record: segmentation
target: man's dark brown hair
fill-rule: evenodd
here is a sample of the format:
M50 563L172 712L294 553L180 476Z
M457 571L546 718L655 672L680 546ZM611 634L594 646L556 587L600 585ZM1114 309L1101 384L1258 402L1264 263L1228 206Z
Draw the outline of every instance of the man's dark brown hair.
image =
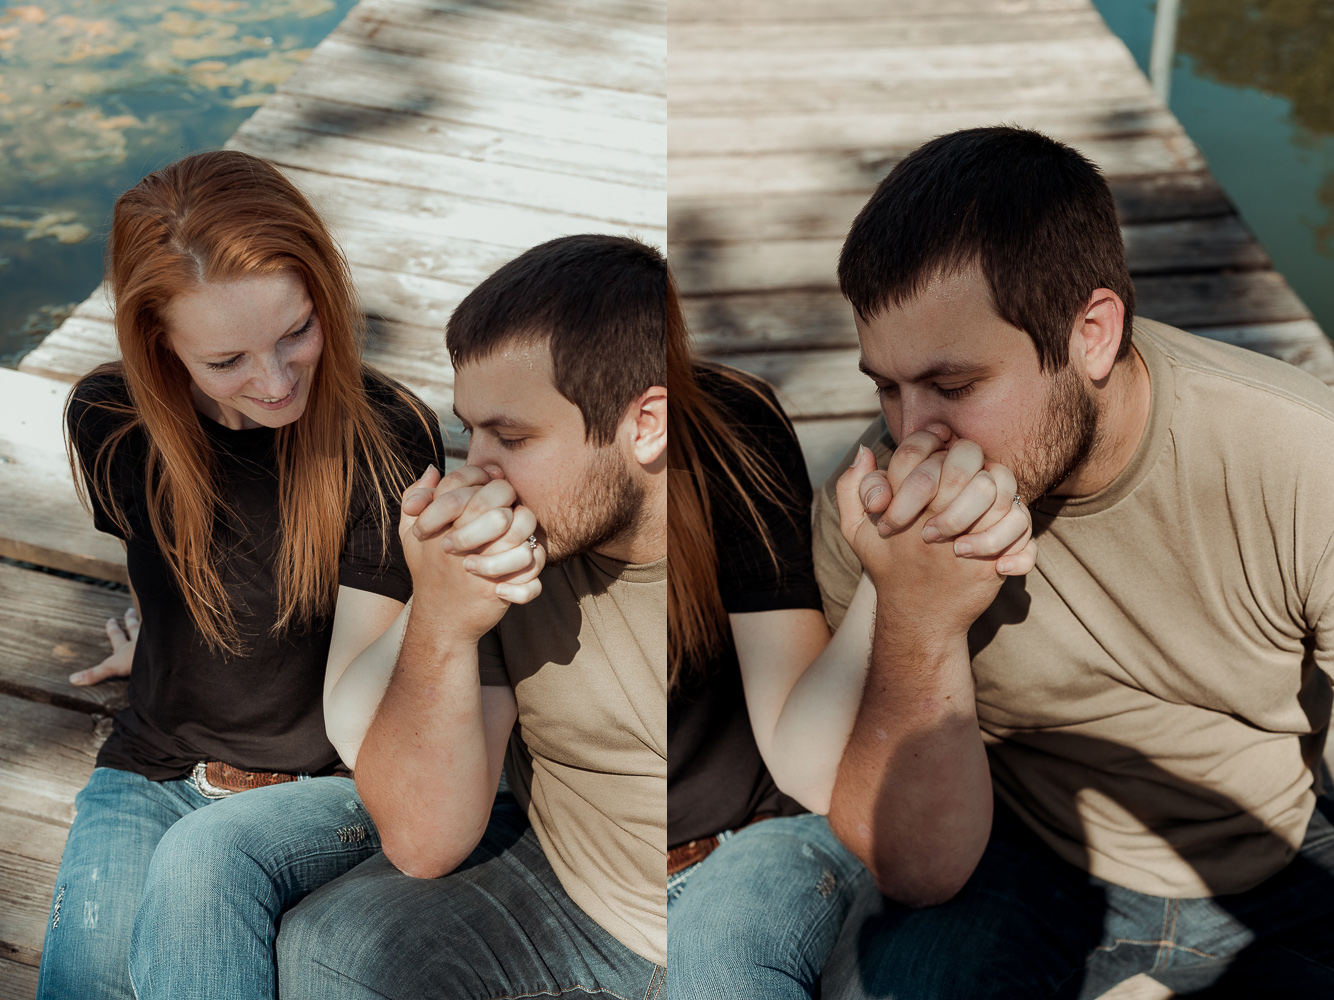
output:
M628 406L652 385L666 385L667 304L675 293L665 259L657 250L632 238L608 235L578 235L555 239L533 248L498 269L474 289L454 311L446 327L446 345L456 369L514 343L548 343L553 361L555 388L581 410L587 439L598 445L609 445Z
M918 296L933 276L978 265L988 284L996 314L1032 337L1042 371L1057 371L1067 365L1071 327L1093 290L1102 286L1116 292L1126 305L1119 359L1129 355L1134 301L1114 199L1098 169L1077 151L1038 132L1006 126L965 130L936 138L910 154L891 171L856 218L841 251L838 270L840 289L863 319L872 319L889 305L899 307Z

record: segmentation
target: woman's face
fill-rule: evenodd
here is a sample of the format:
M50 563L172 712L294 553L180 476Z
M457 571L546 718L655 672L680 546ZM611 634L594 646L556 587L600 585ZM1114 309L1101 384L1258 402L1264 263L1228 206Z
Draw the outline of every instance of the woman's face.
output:
M305 410L323 345L322 329L302 278L290 273L275 273L204 285L174 297L163 310L168 342L190 374L196 408L206 416L229 428L279 427L296 421Z

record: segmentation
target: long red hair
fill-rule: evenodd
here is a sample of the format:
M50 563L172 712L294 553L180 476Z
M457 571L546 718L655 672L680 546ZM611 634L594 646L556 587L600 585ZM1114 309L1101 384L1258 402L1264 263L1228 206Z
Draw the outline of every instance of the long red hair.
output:
M149 441L144 483L151 526L193 618L209 645L236 654L243 652L235 615L219 573L213 525L227 503L217 490L215 458L192 401L190 376L168 343L162 309L180 292L251 276L288 272L303 279L323 331L324 344L305 410L299 419L277 430L275 443L280 502L281 540L275 568L279 611L273 633L332 612L338 586L338 564L345 542L345 522L355 489L368 489L388 521L387 492L399 493L411 478L384 420L370 402L363 383L368 370L361 359L364 328L346 260L307 198L270 163L237 150L192 155L148 176L116 201L105 269L115 302L115 329L122 358L91 373L122 372L132 405L118 408L123 423L100 445L85 485L70 441L70 460L81 489L93 490L124 532L130 528L110 486L110 455L128 433L141 428ZM414 402L424 425L431 418ZM366 470L366 479L358 484L358 469Z
M677 294L669 298L667 365L669 397L668 479L670 499L668 509L669 581L668 608L669 692L676 693L691 669L698 669L729 640L730 631L717 580L718 562L706 461L721 477L720 485L739 498L776 566L781 569L770 532L751 495L757 491L769 500L784 506L779 478L770 460L737 435L726 415L701 388L696 373L701 366L773 406L752 383L722 366L708 365L695 359Z

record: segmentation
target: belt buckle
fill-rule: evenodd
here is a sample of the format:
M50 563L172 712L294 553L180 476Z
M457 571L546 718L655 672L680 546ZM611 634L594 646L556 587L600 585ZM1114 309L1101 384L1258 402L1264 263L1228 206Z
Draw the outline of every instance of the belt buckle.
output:
M220 799L228 797L234 794L233 790L218 787L209 782L206 776L206 762L200 761L195 765L191 774L191 779L199 793L209 799Z

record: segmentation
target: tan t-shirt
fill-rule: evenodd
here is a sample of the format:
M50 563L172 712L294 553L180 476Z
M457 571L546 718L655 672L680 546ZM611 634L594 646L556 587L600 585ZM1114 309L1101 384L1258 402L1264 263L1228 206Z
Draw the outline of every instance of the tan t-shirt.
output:
M562 886L578 906L631 951L659 965L666 964L666 853L667 751L666 558L647 565L628 565L589 553L543 571L541 595L531 604L513 607L478 647L482 684L513 686L518 706L519 740L513 741L507 765L511 783Z
M1104 490L1088 498L1044 501L1033 513L1039 544L1037 568L1025 578L1011 579L969 633L979 716L997 794L1065 859L1110 882L1159 897L1197 897L1243 891L1273 874L1295 855L1314 807L1313 773L1330 719L1330 674L1334 672L1334 391L1287 363L1138 320L1133 339L1151 374L1151 410L1145 435L1127 468ZM816 569L832 619L841 620L861 570L840 534L831 481L816 499ZM882 459L888 450L882 422L869 430Z

